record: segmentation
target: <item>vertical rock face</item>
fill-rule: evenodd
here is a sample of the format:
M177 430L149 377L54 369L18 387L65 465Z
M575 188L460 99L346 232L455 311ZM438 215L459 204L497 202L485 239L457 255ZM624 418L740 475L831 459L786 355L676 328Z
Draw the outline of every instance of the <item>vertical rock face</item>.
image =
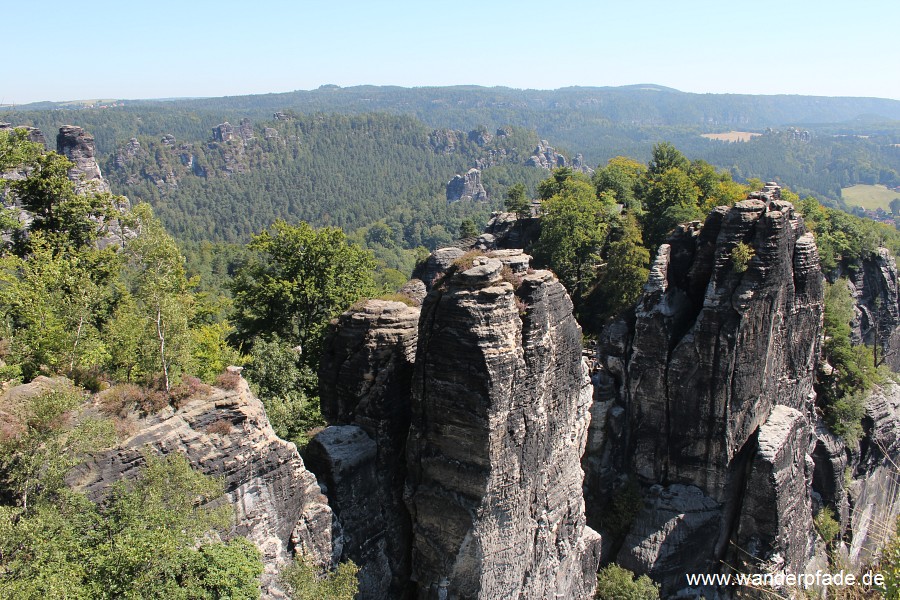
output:
M760 571L760 561L772 563L768 570L784 569L799 574L814 557L816 538L812 521L812 509L807 478L807 450L811 433L805 416L796 409L779 405L774 408L758 433L758 450L753 459L747 483L737 535L736 547L750 558L749 568Z
M585 446L592 392L581 356L580 329L572 315L572 306L562 286L548 271L525 274L518 290L501 279L502 260L486 257L448 281L446 289L432 291L423 305L415 370L412 385L412 419L407 450L408 463L407 496L413 524L413 577L420 598L589 598L593 592L600 537L584 524L579 458Z
M294 445L278 438L270 426L261 402L253 396L245 382L241 380L236 391L213 390L207 395L197 394L177 410L169 408L134 423L137 433L112 450L99 455L71 474L70 483L94 497L101 496L109 485L120 479L135 476L143 462L143 453L149 449L163 454L182 452L195 468L206 474L224 478L227 500L236 508L236 519L232 533L248 537L261 549L266 570L263 580L264 593L278 593L275 578L278 563L289 560L293 548L306 553L322 564L332 563L337 533L333 528L332 513L312 473L307 470Z
M849 486L850 503L852 508L850 526L852 539L849 549L850 559L856 564L869 564L888 538L900 512L900 471L897 464L897 458L900 454L900 385L889 383L876 390L867 401L866 416L863 422L866 434L861 444L859 459L853 470L854 477Z
M95 151L94 138L80 127L68 125L60 128L57 137L57 151L75 164L69 171L69 177L76 185L77 192L110 192L109 184L102 178L100 169L95 157Z
M618 555L626 565L651 574L673 587L680 572L665 557L681 552L681 546L702 549L690 559L714 571L733 541L754 538L755 560L779 553L791 568L809 559L809 545L784 535L781 522L755 529L750 524L765 517L763 506L788 507L792 493L801 495L796 513L810 513L809 486L813 461L799 460L813 449L813 382L821 325L823 290L815 243L789 202L756 198L714 210L703 225L697 222L680 227L659 251L632 321L610 327L601 346L599 381L607 382L599 401L608 405L605 430L592 432L594 453L585 458L591 510L598 511L609 501L609 482L622 475L634 477L645 486L645 506ZM666 511L694 515L677 536L641 536L662 524ZM732 252L739 243L749 245L754 255L745 268L732 260ZM794 522L804 540L811 535L811 516ZM759 486L757 502L741 503L749 486ZM777 435L783 422L790 422L789 434ZM606 438L618 439L622 449L608 446ZM594 511L591 517L602 521L603 515Z
M410 520L402 498L406 474L405 447L410 415L410 383L418 333L419 309L397 302L369 300L364 306L341 315L327 342L319 373L320 392L323 414L332 425L314 438L308 449L308 465L326 486L330 504L340 521L345 534L343 557L351 559L359 566L360 599L402 598L408 595L410 566Z
M462 175L456 175L447 183L446 190L446 196L448 203L462 200L483 201L487 201L488 197L481 180L481 171L476 168L472 168Z
M900 290L898 290L898 275L895 260L887 248L879 248L876 254L862 260L861 267L852 274L851 287L855 300L855 318L851 325L854 344L878 345L883 355L883 360L895 372L900 371Z

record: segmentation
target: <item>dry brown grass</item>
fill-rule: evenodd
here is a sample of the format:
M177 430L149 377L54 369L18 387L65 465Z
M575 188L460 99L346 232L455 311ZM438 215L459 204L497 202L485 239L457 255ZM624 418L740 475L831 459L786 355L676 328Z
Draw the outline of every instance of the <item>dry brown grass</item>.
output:
M236 390L241 380L241 375L236 372L226 370L217 377L214 383L215 387L228 390Z
M205 431L209 434L228 435L233 429L233 424L229 421L225 419L221 419L214 422L206 427Z

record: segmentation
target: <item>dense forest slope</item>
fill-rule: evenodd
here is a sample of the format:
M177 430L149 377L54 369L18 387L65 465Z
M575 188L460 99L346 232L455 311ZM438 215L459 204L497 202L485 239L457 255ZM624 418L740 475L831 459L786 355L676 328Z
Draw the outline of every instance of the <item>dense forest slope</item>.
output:
M900 101L867 98L837 98L787 96L688 94L656 85L615 88L567 88L553 91L521 90L469 86L424 88L324 86L316 90L263 95L167 101L127 101L111 107L74 110L53 104L29 105L2 112L3 120L51 131L72 122L95 134L100 155L109 157L132 137L160 139L168 134L183 142L205 143L212 128L225 121L237 124L246 117L257 123L271 119L274 113L367 115L377 113L409 117L429 128L449 128L469 131L483 126L490 131L507 126L522 127L566 150L567 154L582 153L588 165L595 166L619 154L646 160L654 143L664 139L673 142L688 154L729 170L736 178L775 179L799 191L840 203L840 188L859 183L899 184L900 162ZM747 142L731 144L701 137L702 133L738 130L765 134ZM799 139L788 131L791 127L808 134ZM239 192L259 183L249 181Z

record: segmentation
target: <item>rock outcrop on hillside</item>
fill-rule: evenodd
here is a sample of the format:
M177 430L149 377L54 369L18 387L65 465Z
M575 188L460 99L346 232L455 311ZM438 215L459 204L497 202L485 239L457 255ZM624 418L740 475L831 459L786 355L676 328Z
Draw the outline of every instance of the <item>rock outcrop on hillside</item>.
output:
M895 260L887 248L882 247L874 254L863 259L859 268L849 274L851 290L855 301L855 313L854 320L851 324L853 343L858 344L877 345L881 354L879 358L895 372L900 371L900 289L898 289L898 274Z
M546 270L523 275L519 289L501 279L502 260L487 257L446 281L446 288L431 292L423 306L412 398L413 415L407 450L409 471L407 496L413 523L413 577L421 598L589 598L593 590L600 537L585 525L581 487L583 474L577 460L584 448L590 416L591 389L581 354L580 329L572 315L572 306L562 285Z
M748 199L730 208L716 208L705 221L681 226L660 249L633 317L608 328L600 350L601 371L595 377L599 394L590 451L586 457L588 506L593 520L601 524L622 477L631 477L642 485L644 506L618 552L619 562L634 570L650 573L670 590L678 589L686 566L675 557L690 553L689 566L696 571L717 571L726 558L795 571L817 559L811 509L812 460L806 457L814 445L813 381L817 362L823 306L823 285L815 243L790 203L777 200ZM743 271L731 258L737 243L749 244L755 254ZM677 536L664 534L672 514L685 515ZM770 514L775 508L784 512L785 521ZM734 556L733 547L740 547L750 555Z
M418 335L419 308L392 301L369 300L362 307L341 314L326 344L319 372L320 394L323 414L331 425L313 439L307 450L307 464L325 486L329 501L345 532L343 556L359 565L360 600L409 597L410 591L411 522L403 498L406 469L405 449L410 417L410 385Z
M580 457L586 441L592 390L581 354L581 334L564 288L549 271L528 271L529 257L518 250L504 250L473 258L472 265L433 264L430 291L421 308L374 300L339 317L327 344L320 375L323 412L331 423L310 445L310 467L321 477L346 537L345 554L361 564L360 598L482 599L509 598L590 598L594 589L600 539L585 523ZM435 288L438 271L444 276Z
M314 476L306 468L294 445L278 438L270 425L261 402L253 395L244 380L240 380L235 390L212 389L207 392L198 392L177 409L167 408L156 414L131 421L135 433L112 450L102 453L70 474L69 483L94 498L100 498L114 481L135 476L144 462L143 455L149 451L164 454L179 452L185 455L193 467L206 474L224 479L227 500L235 507L236 520L231 534L246 536L261 549L266 570L263 579L263 595L279 594L275 576L278 563L289 560L294 551L302 551L321 564L329 564L340 555L340 533L327 502Z
M69 170L69 178L75 183L77 192L110 192L109 184L103 179L96 157L94 138L80 127L68 125L60 128L57 137L57 152L65 156L75 164Z
M464 174L457 174L447 183L446 190L446 197L448 203L464 200L475 201L488 201L488 196L481 181L481 171L476 168L471 168Z

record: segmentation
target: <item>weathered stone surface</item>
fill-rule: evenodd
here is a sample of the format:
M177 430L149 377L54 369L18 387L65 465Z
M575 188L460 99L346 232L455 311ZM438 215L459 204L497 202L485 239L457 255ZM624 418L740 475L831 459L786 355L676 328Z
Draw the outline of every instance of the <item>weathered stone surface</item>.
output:
M658 581L681 581L685 573L700 573L715 570L710 561L709 548L715 545L720 522L723 517L721 505L705 495L697 487L676 484L666 487L657 485L650 488L645 496L644 505L616 558L620 565L638 572L647 572Z
M416 267L413 273L413 277L422 281L429 291L438 279L449 270L455 260L463 256L465 253L461 248L450 247L435 250L426 260Z
M525 161L526 166L542 168L549 170L568 166L568 161L565 156L560 154L545 140L541 140L534 150L532 156Z
M413 413L407 451L409 469L407 495L413 522L413 576L420 598L590 598L594 586L599 536L584 525L579 458L585 446L592 391L581 356L580 329L572 316L570 300L560 284L547 270L526 274L518 290L500 279L501 260L484 257L470 269L451 278L446 290L434 290L424 302L413 386Z
M875 389L868 399L864 424L866 435L861 444L859 460L854 469L853 480L850 485L851 523L851 539L849 555L854 564L863 565L869 563L877 551L888 538L900 512L900 470L897 462L900 455L900 386L890 383Z
M774 407L765 423L759 428L758 449L754 456L744 495L736 542L737 554L749 570L761 570L769 572L803 573L816 555L816 534L813 526L809 479L812 474L807 472L807 451L812 435L805 415L794 408L779 405Z
M713 210L705 221L680 225L659 250L635 313L609 327L599 341L599 371L595 381L605 418L597 418L589 453L584 458L591 523L604 521L600 511L609 504L611 482L628 475L643 484L646 507L623 544L619 558L640 572L650 572L672 593L685 583L678 574L691 569L716 571L739 533L757 559L776 561L776 554L793 570L815 555L810 484L813 478L813 383L821 329L823 287L815 241L789 203L764 197ZM695 490L703 499L703 517L674 528L666 514L678 513L683 493L663 506L656 500L660 484L670 494L676 485ZM754 255L743 272L735 269L730 255L739 241L752 247ZM764 505L788 511L794 531L786 532L786 521L765 522ZM690 569L679 569L675 556L686 551Z
M746 200L725 213L713 212L699 233L694 225L675 235L659 253L638 308L626 387L634 430L634 471L649 481L671 480L696 485L712 498L724 501L731 462L777 402L800 409L810 403L821 321L822 284L815 257L815 245L789 207L767 206L759 200ZM753 246L755 253L745 273L734 272L730 258L733 247L742 241Z
M416 279L411 279L398 290L398 293L405 295L418 306L422 306L421 305L427 295L427 289L423 281Z
M138 420L135 424L136 433L112 450L102 453L71 473L70 483L95 498L101 497L113 482L136 475L147 450L163 454L182 452L195 468L206 474L224 478L227 500L235 507L236 519L232 534L245 536L258 545L263 554L266 573L263 579L264 593L278 594L275 576L278 563L288 560L293 550L306 552L321 564L330 564L339 552L339 530L333 528L332 512L313 475L306 468L294 445L279 439L271 428L261 403L250 391L245 381L241 380L235 391L214 389L207 395L197 394L178 409L167 408L157 414Z
M523 249L528 253L540 237L540 218L530 218L519 219L515 213L501 212L493 212L483 233L493 235L493 248L504 249Z
M353 560L360 568L360 600L408 597L409 591L411 536L409 515L403 500L406 471L405 448L410 419L410 383L415 356L420 309L398 302L368 300L363 306L346 312L338 318L326 342L319 373L320 393L323 414L332 425L314 438L307 452L309 468L326 484L329 501L345 532L343 556Z
M894 371L900 371L900 291L898 291L898 275L895 260L887 248L878 248L877 254L868 256L861 261L861 268L851 272L851 292L855 299L855 314L851 327L853 342L857 344L877 345L882 353L884 362Z
M75 164L69 170L69 178L75 183L77 191L82 192L92 191L97 192L110 192L109 184L102 178L100 169L95 157L95 151L94 138L80 127L69 125L60 128L57 137L57 152L65 156Z
M477 201L487 201L488 197L487 193L483 186L481 179L481 171L476 168L471 168L464 174L455 175L447 184L446 189L446 197L448 203L464 200Z
M213 140L219 142L228 142L235 139L234 127L227 121L212 128L212 134Z

